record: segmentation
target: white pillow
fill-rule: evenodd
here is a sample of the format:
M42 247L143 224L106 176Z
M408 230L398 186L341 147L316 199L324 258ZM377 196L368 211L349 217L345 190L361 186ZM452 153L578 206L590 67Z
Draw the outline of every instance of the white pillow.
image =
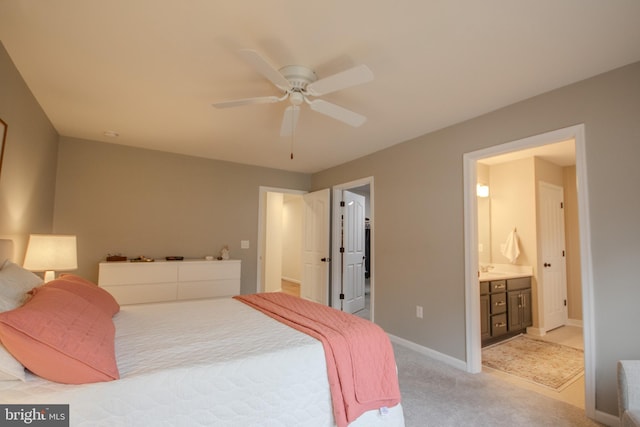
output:
M19 380L26 381L25 374L25 370L24 366L13 357L1 343L0 345L0 381L15 380Z
M7 259L0 270L0 312L11 310L21 306L25 301L27 292L34 288L43 284L43 280L40 277L10 261Z
M13 263L7 259L0 266L0 312L11 310L16 308L22 305L26 297L27 292L34 288L43 284L43 280L33 273ZM20 380L25 381L25 367L13 357L0 342L0 381L11 380Z

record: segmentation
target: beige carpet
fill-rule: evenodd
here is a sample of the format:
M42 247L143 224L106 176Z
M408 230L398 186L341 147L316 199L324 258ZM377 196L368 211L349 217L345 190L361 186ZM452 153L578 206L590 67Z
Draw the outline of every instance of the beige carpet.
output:
M482 364L487 367L492 368L543 386L559 391L566 387L579 377L584 372L584 358L583 351L575 348L531 338L521 335L514 338L483 349L482 354Z

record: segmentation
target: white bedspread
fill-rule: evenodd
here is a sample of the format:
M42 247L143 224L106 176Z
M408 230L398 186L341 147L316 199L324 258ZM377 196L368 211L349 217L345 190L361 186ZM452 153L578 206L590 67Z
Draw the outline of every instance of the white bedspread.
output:
M116 381L78 386L52 383L28 374L28 382L0 381L0 402L25 404L70 403L71 426L157 426L161 425L256 426L334 426L324 355L321 343L313 338L292 329L231 298L130 306L124 306L114 318L116 329L116 352L121 379ZM374 410L366 413L350 426L404 426L402 409L399 404L385 416Z

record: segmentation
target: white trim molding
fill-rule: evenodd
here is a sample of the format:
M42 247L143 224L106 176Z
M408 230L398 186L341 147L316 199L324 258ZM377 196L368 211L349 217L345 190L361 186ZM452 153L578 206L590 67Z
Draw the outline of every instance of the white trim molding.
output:
M477 173L476 164L478 160L510 152L573 139L575 143L576 159L576 179L578 190L578 208L581 260L583 328L585 367L585 414L592 419L602 416L595 411L595 340L592 263L587 176L586 149L584 124L576 125L467 153L463 155L464 190L465 284L466 324L466 368L468 372L476 373L481 371L480 303L478 296L478 257L476 181Z

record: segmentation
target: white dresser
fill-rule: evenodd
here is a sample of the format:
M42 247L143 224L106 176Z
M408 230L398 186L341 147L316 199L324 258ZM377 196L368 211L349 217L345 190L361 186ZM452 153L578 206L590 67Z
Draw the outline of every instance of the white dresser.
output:
M212 261L204 260L194 260L172 261L157 260L153 262L100 262L99 267L99 275L98 284L114 296L121 305L153 302L234 296L240 293L241 261L237 260Z

